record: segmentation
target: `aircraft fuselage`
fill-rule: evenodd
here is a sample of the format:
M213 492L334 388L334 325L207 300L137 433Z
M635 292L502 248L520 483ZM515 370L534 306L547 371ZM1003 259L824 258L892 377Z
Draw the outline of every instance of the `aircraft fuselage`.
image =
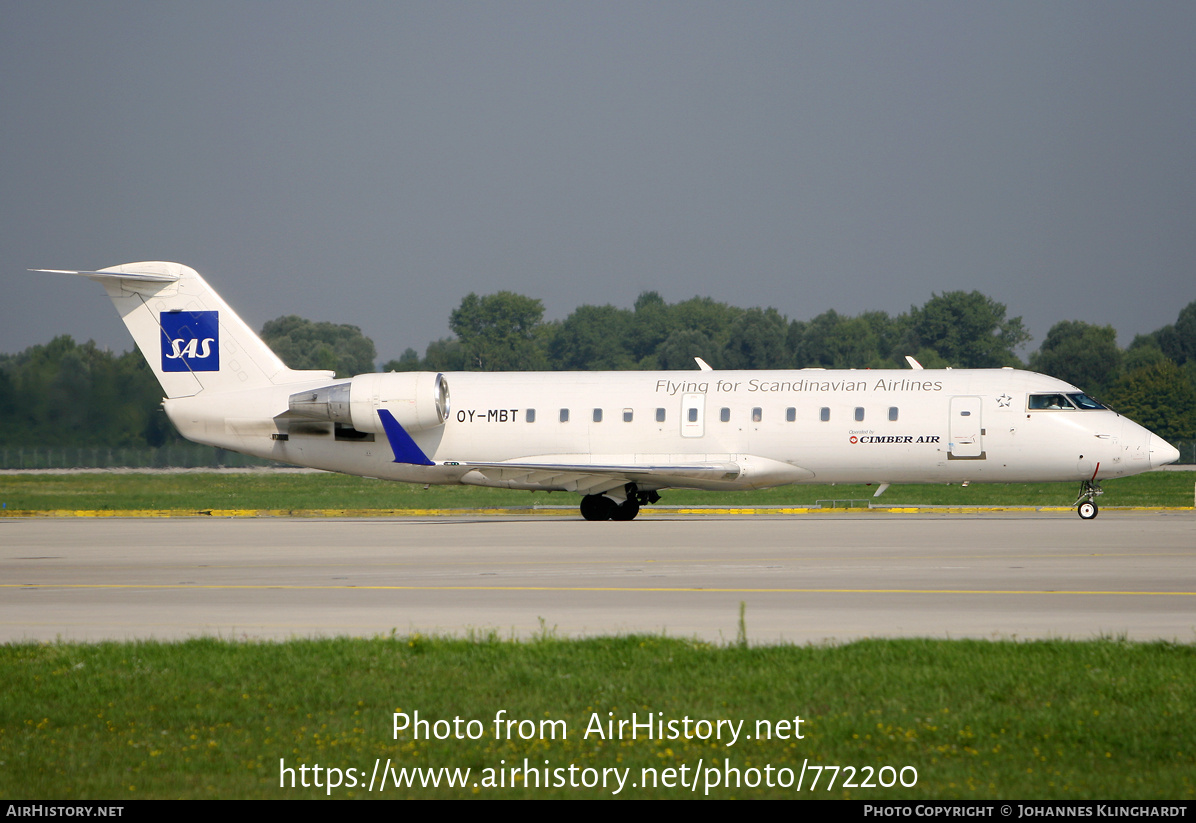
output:
M452 400L443 424L409 434L435 466L398 463L382 432L354 440L329 423L280 418L296 385L257 390L243 398L198 396L165 401L172 420L188 438L285 462L360 475L423 483L462 483L532 489L561 488L548 483L489 477L458 463L519 461L523 463L666 464L696 461L739 465L742 472L734 478L690 479L682 483L639 482L641 489L674 486L709 489L759 488L790 483L855 483L1016 482L1109 479L1151 469L1152 433L1108 409L1030 409L1028 397L1050 392L1077 394L1078 389L1056 379L1018 369L797 371L445 373Z

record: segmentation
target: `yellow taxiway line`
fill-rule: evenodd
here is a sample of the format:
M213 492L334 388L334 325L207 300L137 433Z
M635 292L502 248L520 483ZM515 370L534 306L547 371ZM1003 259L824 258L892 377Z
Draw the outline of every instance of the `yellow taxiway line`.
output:
M425 517L496 516L529 516L578 517L577 508L569 506L556 507L516 507L449 509L211 509L197 510L179 509L57 510L0 510L0 517L17 518L161 518L184 517L246 518L265 517L318 518ZM710 506L706 507L654 507L641 513L653 517L677 515L747 515L850 514L967 514L1005 512L1068 512L1074 508L1070 506L904 506L861 508L824 508L811 506L743 507ZM1105 511L1137 512L1196 511L1194 506L1108 506Z

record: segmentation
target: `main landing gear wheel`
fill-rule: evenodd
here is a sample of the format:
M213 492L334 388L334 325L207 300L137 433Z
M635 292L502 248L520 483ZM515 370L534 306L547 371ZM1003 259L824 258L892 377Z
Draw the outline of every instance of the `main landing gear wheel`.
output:
M587 495L583 497L580 506L582 516L589 521L603 521L612 519L619 507L613 499L601 494L596 495Z
M642 505L653 503L661 499L655 491L639 492L633 484L628 484L627 490L628 496L621 504L604 494L587 495L583 497L580 506L581 514L586 520L593 521L613 520L618 521L632 521L639 513Z
M1098 513L1098 509L1097 504L1093 501L1086 501L1079 504L1077 508L1078 513L1081 518L1086 520L1090 520L1096 517Z
M611 516L611 519L617 521L631 521L637 516L640 510L640 505L635 499L629 498L623 503L617 506Z

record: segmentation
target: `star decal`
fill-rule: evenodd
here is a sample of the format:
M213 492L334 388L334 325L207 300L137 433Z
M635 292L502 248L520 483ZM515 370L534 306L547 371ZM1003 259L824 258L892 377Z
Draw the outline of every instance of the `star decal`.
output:
M996 398L999 407L1005 408L1009 406L1011 402L1012 398L1006 394L1002 394L1000 397Z

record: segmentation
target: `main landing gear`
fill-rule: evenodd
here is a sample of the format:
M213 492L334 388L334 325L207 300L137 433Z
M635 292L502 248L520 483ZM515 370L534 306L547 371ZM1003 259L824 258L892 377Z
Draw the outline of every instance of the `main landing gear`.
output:
M1103 491L1100 487L1099 482L1092 480L1086 480L1081 483L1079 496L1077 498L1077 512L1082 519L1089 520L1094 519L1098 513L1098 508L1095 498L1103 494Z
M661 498L656 491L639 491L635 483L628 483L623 490L625 497L620 501L606 494L587 495L582 498L580 509L582 516L588 521L602 521L606 520L623 521L633 520L639 513L641 506L657 502Z

